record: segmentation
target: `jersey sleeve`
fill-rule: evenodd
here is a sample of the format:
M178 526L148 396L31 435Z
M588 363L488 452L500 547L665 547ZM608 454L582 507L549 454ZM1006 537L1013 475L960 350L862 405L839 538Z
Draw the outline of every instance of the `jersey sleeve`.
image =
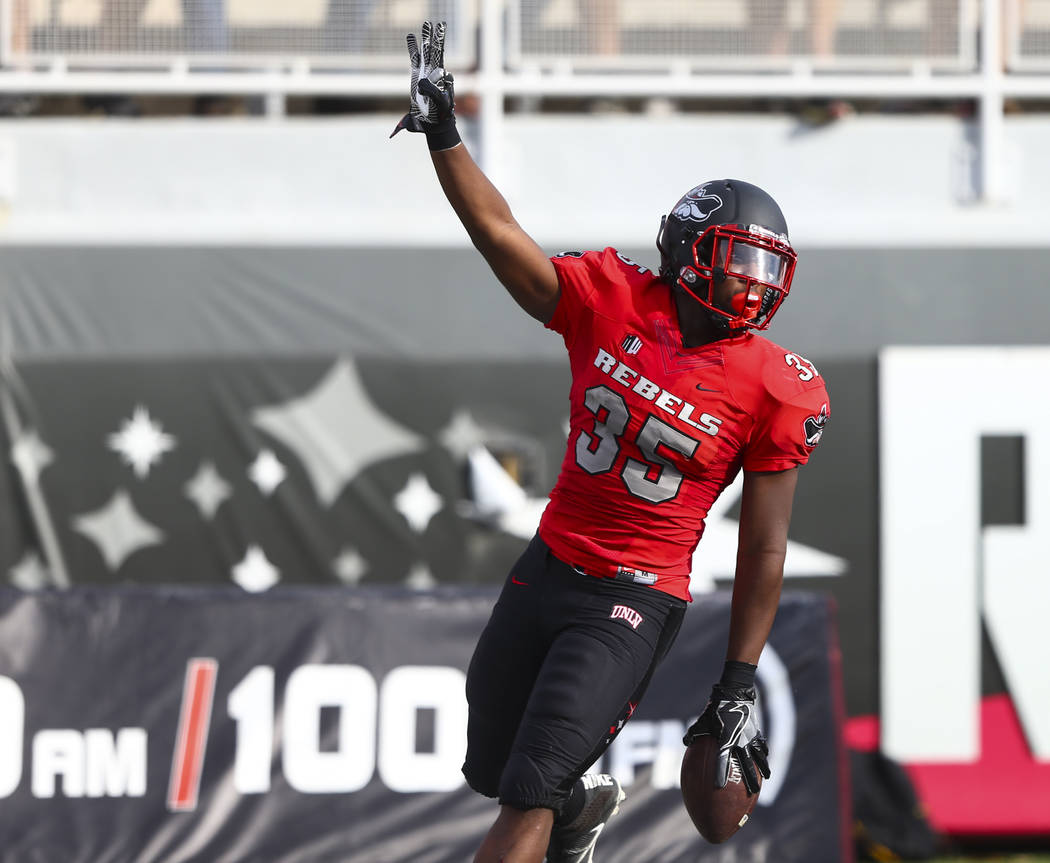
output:
M602 278L603 252L587 251L583 252L564 252L551 258L558 275L560 291L559 299L554 313L546 327L562 335L567 344L574 340L576 326L591 305L599 282Z
M820 440L830 414L829 398L822 383L806 390L787 401L777 403L757 424L744 454L743 469L750 471L777 471L790 469L806 463Z

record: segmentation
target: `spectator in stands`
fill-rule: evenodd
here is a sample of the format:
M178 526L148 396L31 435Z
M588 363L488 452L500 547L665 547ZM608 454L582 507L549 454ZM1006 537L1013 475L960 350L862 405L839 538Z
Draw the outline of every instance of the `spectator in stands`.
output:
M579 43L574 49L581 53L603 56L620 54L621 48L621 38L618 0L577 0L577 18L579 26ZM552 0L521 0L520 6L521 26L525 36L523 41L528 41L531 34L535 34L544 28L540 20Z
M229 51L229 34L224 0L182 0L182 51L201 54L223 54ZM143 52L139 33L141 17L150 0L104 0L99 25L101 50L122 54ZM124 95L94 97L84 100L89 108L99 108L108 115L127 116L138 116L141 112L134 99ZM206 114L214 113L215 96L199 96L194 101L194 113Z
M11 32L9 44L16 68L24 62L19 58L24 58L30 49L29 32L29 9L28 0L14 0L9 21ZM0 97L0 116L23 117L34 113L40 105L40 99L36 94L14 93L2 93Z
M374 16L379 3L375 0L328 0L326 20L327 27L326 50L346 51L352 55L373 53L370 49L370 33L375 26ZM428 18L445 21L452 25L458 12L458 0L428 0ZM457 30L456 26L449 26L450 50L455 51L454 37Z
M791 31L787 21L787 0L748 0L749 22L760 50L773 55L784 55L797 52L791 51ZM807 0L807 20L809 24L809 43L800 53L820 58L832 57L834 53L834 43L840 0Z
M835 42L840 0L807 0L808 42L801 46L792 46L792 32L787 17L787 0L748 0L749 21L758 51L772 56L785 57L793 54L819 61L833 58L835 54ZM821 126L854 113L852 105L841 99L819 100L800 104L799 115L806 127Z
M948 56L958 55L960 51L959 10L959 0L927 0L926 34L924 48L933 59L942 59Z
M29 47L29 0L14 0L11 7L11 16L8 22L11 30L10 45L13 54L17 56L24 55Z
M225 4L225 0L181 0L182 6L184 46L186 50L198 53L225 53L229 47L229 40ZM104 0L99 25L101 43L104 50L123 53L138 51L140 18L150 0Z
M619 3L615 0L579 0L579 9L587 37L586 50L590 53L600 55L618 55L621 51L619 12Z
M968 46L961 43L962 34L960 28L961 0L928 0L927 11L925 49L933 59L943 60L963 56ZM999 45L1001 69L1008 70L1012 42L1022 28L1025 15L1025 0L1003 0L1001 5L1000 38Z
M1019 41L1025 25L1027 0L1013 0L1012 4L1007 0L1003 6L1003 16L1000 45L1001 53L1001 59L1003 71L1009 71L1011 59L1019 59L1011 54L1015 43Z
M195 52L220 54L229 52L229 34L225 4L225 0L182 0L183 24L187 48Z

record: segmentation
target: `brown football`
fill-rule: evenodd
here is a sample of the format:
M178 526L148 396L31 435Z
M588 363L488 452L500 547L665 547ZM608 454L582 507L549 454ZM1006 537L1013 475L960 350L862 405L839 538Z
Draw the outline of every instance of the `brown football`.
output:
M715 844L724 842L736 833L749 819L758 799L758 793L749 794L742 777L737 759L731 756L728 782L724 788L715 787L715 778L718 762L718 742L713 736L705 735L697 739L686 748L681 767L681 790L685 806L697 830L707 841ZM763 778L758 774L760 786Z

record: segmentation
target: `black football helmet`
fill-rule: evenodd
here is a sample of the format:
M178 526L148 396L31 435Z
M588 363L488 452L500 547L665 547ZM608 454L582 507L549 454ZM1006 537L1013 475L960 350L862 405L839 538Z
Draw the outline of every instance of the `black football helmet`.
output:
M782 212L774 199L759 187L739 180L723 179L698 185L685 194L661 221L657 244L661 257L660 275L671 284L679 286L708 310L717 324L727 330L765 329L789 292L797 257L788 240L788 229ZM718 300L715 289L726 279L740 280L742 288L729 299Z

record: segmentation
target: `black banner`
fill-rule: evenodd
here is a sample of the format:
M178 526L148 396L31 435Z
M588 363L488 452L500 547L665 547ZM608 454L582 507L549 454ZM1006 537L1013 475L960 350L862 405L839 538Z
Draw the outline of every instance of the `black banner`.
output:
M11 455L0 467L0 579L27 590L49 585L238 585L251 592L289 584L349 586L499 584L535 528L565 453L569 377L566 361L428 361L326 356L283 358L38 361L21 363L0 386L6 405L0 430L0 448ZM820 364L837 407L832 427L799 479L785 576L789 587L833 592L842 613L850 713L875 710L876 498L856 490L875 486L875 378L873 365ZM735 570L737 487L721 498L693 563L701 581L694 592L727 585Z
M250 596L235 588L159 589L78 587L63 592L0 590L0 857L1 861L267 861L271 863L384 863L469 860L496 813L495 804L467 790L459 773L465 729L463 673L494 598L492 589L442 588L422 593L399 589L285 588ZM771 743L773 772L751 822L727 846L707 846L691 826L677 787L682 731L698 711L721 664L728 622L728 596L717 592L693 605L673 652L655 677L649 694L600 764L621 778L629 797L602 837L601 856L607 863L847 860L839 679L833 615L827 599L807 594L786 594L761 669L761 702Z

